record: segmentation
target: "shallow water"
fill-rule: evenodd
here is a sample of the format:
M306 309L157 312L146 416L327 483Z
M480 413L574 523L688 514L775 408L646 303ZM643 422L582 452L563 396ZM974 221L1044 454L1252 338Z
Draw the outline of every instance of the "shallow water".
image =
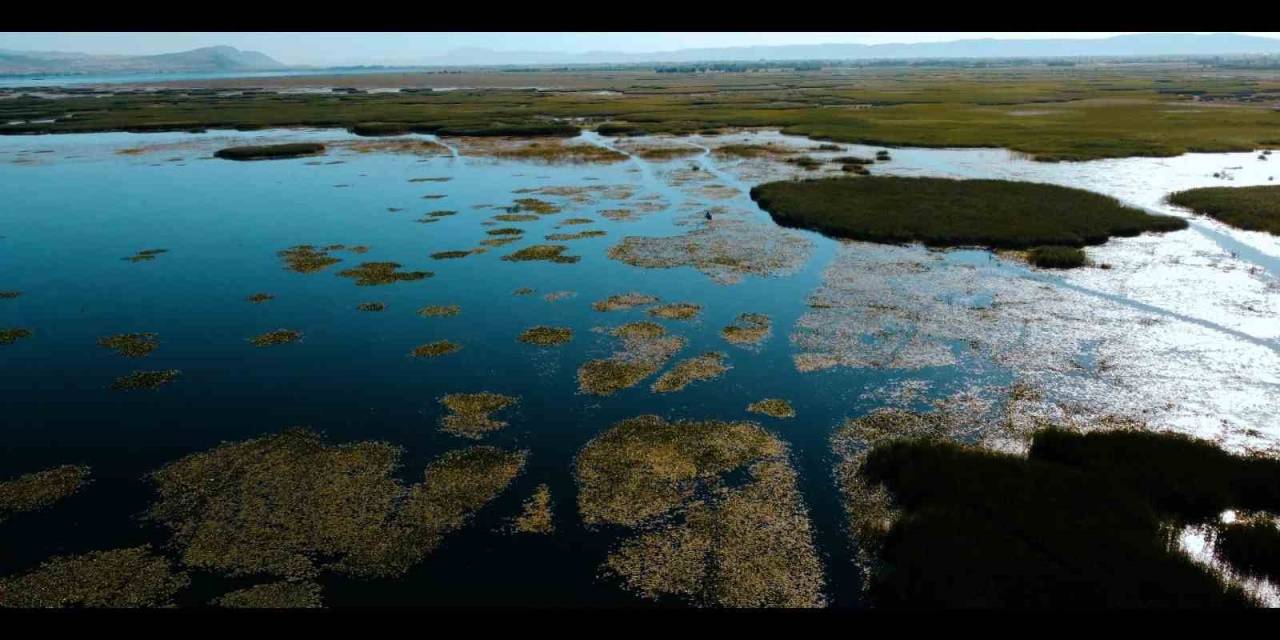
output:
M91 465L95 482L61 503L0 524L0 576L32 566L49 555L164 542L164 534L136 519L153 498L143 474L192 451L304 424L325 432L332 441L385 440L405 447L402 474L407 481L441 452L472 443L439 430L441 395L485 391L520 397L516 410L502 414L510 426L485 438L485 444L530 450L529 465L509 490L402 580L366 582L325 576L326 604L644 604L613 581L596 577L616 531L588 531L580 524L571 461L587 441L623 418L654 412L667 418L757 420L789 444L835 606L857 606L859 580L843 530L828 436L843 420L891 403L919 409L960 392L995 389L1021 378L1063 385L1064 399L1092 410L1178 406L1149 415L1160 424L1218 438L1234 447L1274 447L1280 428L1271 418L1280 412L1280 242L1197 218L1188 232L1114 240L1089 255L1114 267L1046 274L985 253L839 243L809 232L780 230L748 199L748 188L765 179L798 175L794 166L759 160L728 160L704 151L739 136L682 139L703 154L659 163L634 158L614 164L544 165L470 156L363 153L332 145L327 157L239 163L209 157L218 147L255 141L320 140L332 143L355 139L330 130L0 137L0 289L23 293L0 303L0 327L29 327L35 334L0 348L0 399L7 419L0 435L0 479L64 463ZM873 166L873 173L999 177L1079 186L1178 215L1160 202L1172 190L1213 184L1266 184L1268 167L1255 154L1210 154L1047 165L998 150L893 150L893 161ZM796 327L836 328L865 295L842 276L894 259L927 260L942 284L900 295L900 302L955 314L926 327L953 358L910 359L910 366L842 366L799 373L793 356L806 350ZM675 393L653 394L645 382L604 398L579 394L575 373L586 360L610 356L614 338L591 329L655 319L689 343L669 364L710 350L727 353L728 372ZM638 268L606 255L624 237L799 238L805 247L794 266L769 274ZM1005 340L1014 324L996 323L989 332L992 348L966 351L964 313L1002 308L1003 302L1042 291L1046 306L1010 316L1031 325L1051 316L1053 362L1084 363L1070 372L1029 366L1025 343ZM635 291L703 306L696 320L657 320L641 309L597 312L590 305L613 294ZM556 535L513 536L500 529L542 483L549 485ZM514 262L500 258L549 234L600 228L606 236L565 241L578 263ZM368 245L365 255L336 251L342 262L312 275L287 271L276 252L297 245ZM361 287L336 273L365 261L391 261L435 276L386 286ZM728 345L719 331L744 311L773 319L772 335L757 348ZM157 332L160 347L146 359L130 360L96 346L96 339L117 333ZM179 380L157 391L115 392L110 383L135 369L181 369ZM537 221L483 224L519 197L537 197L563 206ZM431 260L430 253L472 249L506 225L525 229L520 241L455 260ZM536 324L574 329L568 345L541 349L516 340ZM199 575L180 602L201 603L244 582ZM747 404L782 397L795 407L795 420L772 420L746 411ZM257 349L248 338L280 328L301 330L301 342ZM456 341L462 350L435 358L410 358L410 349L436 340ZM524 192L554 186L627 188L573 198ZM656 195L665 204L630 220L610 220L601 211L635 207ZM865 323L825 338L830 349L864 341ZM456 317L419 317L425 305L460 305ZM835 309L817 310L808 305L813 293L837 295ZM148 262L122 259L153 247L169 250ZM814 143L773 134L745 134L798 146ZM458 212L427 225L416 221L433 210ZM356 310L365 301L386 303L380 314ZM276 296L257 305L243 299L260 291ZM593 224L556 227L563 220L586 216ZM847 145L848 152L872 156L876 149ZM147 146L149 151L123 156L118 150ZM1232 182L1211 174L1231 166ZM588 133L582 143L613 143ZM1099 359L1115 363L1099 376Z

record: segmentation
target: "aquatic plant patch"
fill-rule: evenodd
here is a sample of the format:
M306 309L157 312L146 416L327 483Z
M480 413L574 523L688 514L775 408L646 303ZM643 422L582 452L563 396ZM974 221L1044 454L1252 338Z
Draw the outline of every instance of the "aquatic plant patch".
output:
M569 248L564 245L544 244L546 245L533 245L520 249L513 253L502 257L503 261L546 261L563 264L571 264L579 261L582 256L568 255L563 255Z
M365 262L356 267L338 272L338 276L354 279L357 286L379 286L392 284L398 282L417 281L433 276L433 272L421 271L413 271L405 272L399 271L401 264L393 262Z
M578 369L577 376L580 392L593 395L606 396L634 386L655 373L686 345L684 337L667 335L666 329L660 325L648 321L628 323L608 331L621 341L621 347L608 358L588 361Z
M254 346L260 348L292 343L301 340L304 334L301 331L289 329L278 329L261 334L250 339Z
M24 574L0 578L0 608L134 608L171 606L173 597L188 586L190 580L186 573L175 569L165 557L153 554L148 546L106 551L96 551L74 556L56 556L45 561L37 568Z
M301 581L282 581L258 585L233 591L218 597L210 603L218 607L252 609L306 609L323 607L320 584L302 579Z
M693 382L712 380L721 376L731 368L725 364L726 357L723 353L709 352L676 363L673 368L662 375L650 386L653 391L661 393L668 393L682 390Z
M144 262L148 262L153 260L160 255L168 252L168 249L148 249L139 251L134 255L122 259L133 263Z
M747 312L739 315L735 321L721 330L722 337L729 343L741 346L757 345L764 341L771 333L772 321L767 315Z
M452 317L458 315L461 310L460 305L454 304L449 305L431 305L423 307L417 311L419 316L426 317Z
M0 524L14 514L37 511L46 508L58 501L75 493L89 481L90 470L87 466L77 465L64 465L57 467L27 474L8 480L0 481Z
M796 414L794 409L790 403L786 399L768 398L750 404L746 407L748 412L761 414L776 418L794 418Z
M517 340L523 343L546 347L563 345L571 341L573 337L573 329L566 327L534 326L521 333Z
M0 345L5 345L12 344L20 339L28 338L34 333L30 330L25 328L6 328L0 330Z
M579 232L569 233L554 233L546 235L545 239L549 241L567 241L606 236L607 232L600 230L584 230Z
M701 312L702 308L700 304L681 302L660 305L648 309L647 313L652 316L660 318L678 320L686 320L696 318Z
M365 312L383 312L386 308L385 303L379 302L366 302L364 303L359 303L356 308L360 311Z
M517 533L538 534L544 535L554 533L555 529L553 520L552 503L549 486L545 483L538 485L534 492L523 504L521 512L512 522L512 530Z
M454 435L474 439L479 439L490 433L508 426L508 422L492 419L491 414L509 408L517 403L518 399L514 397L490 392L456 393L443 396L439 401L450 413L441 418L440 425L443 430Z
M275 295L264 293L256 293L246 297L246 301L247 301L253 304L260 304L274 299Z
M132 358L145 357L158 347L157 334L153 333L126 333L100 338L97 342L98 346L114 351L119 355Z
M171 383L181 375L181 370L172 370L144 371L136 371L120 377L113 381L110 389L117 390L156 390Z
M293 579L314 577L325 570L359 577L394 577L402 574L434 550L446 534L463 526L473 513L501 493L524 466L525 453L480 447L450 451L428 464L422 482L407 487L395 478L401 449L382 442L327 443L313 431L295 428L259 438L226 444L181 458L148 475L158 495L145 517L168 528L185 565L229 576L275 575Z
M614 294L605 299L593 303L593 309L603 312L633 309L631 308L646 306L654 304L660 301L658 297L637 292L629 292L621 294Z
M437 357L457 352L463 348L460 344L447 340L439 340L415 347L411 352L412 356L418 358L426 358Z

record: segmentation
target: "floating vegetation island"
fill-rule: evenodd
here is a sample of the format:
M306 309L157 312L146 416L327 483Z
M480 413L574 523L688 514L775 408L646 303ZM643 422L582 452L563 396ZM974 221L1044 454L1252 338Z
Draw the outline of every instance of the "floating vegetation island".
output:
M604 559L605 572L620 578L627 588L647 598L675 596L701 606L750 607L815 607L824 605L822 566L813 542L811 527L784 444L753 422L666 421L656 416L641 416L619 422L582 448L574 471L579 484L578 505L582 520L590 526L619 525L634 530ZM729 482L728 475L742 472L744 477Z
M259 348L291 343L299 341L304 336L301 331L289 329L278 329L261 334L250 339L254 346Z
M796 414L794 409L790 403L784 399L768 398L752 403L746 408L748 412L761 414L776 418L794 418Z
M386 308L385 303L379 302L366 302L364 303L359 303L356 308L360 311L365 312L383 312Z
M447 340L439 340L418 346L411 351L412 357L421 358L437 357L457 352L463 348L460 344Z
M90 471L89 467L77 465L64 465L58 467L27 474L11 480L0 481L0 524L14 514L41 510L64 498L73 494L88 482Z
M123 258L123 260L129 261L135 263L152 261L158 256L169 251L166 249L149 249L138 251L135 255Z
M75 556L60 556L49 559L29 573L0 579L0 608L56 608L75 607L98 608L131 608L171 606L174 595L187 587L190 581L185 573L174 569L168 560L152 553L149 547L142 547L105 551L97 551Z
M317 143L289 143L285 144L229 147L214 152L215 157L224 159L241 161L254 160L283 159L299 157L320 155L324 153L325 145Z
M503 261L548 261L556 263L569 264L578 262L582 257L571 255L563 255L569 248L564 245L544 244L546 245L533 245L520 249L513 253L502 257Z
M612 295L607 298L593 303L593 309L603 312L632 309L632 308L651 305L659 301L658 297L637 292L630 292L628 293Z
M432 305L423 307L418 310L418 315L424 317L452 317L458 315L461 309L460 305L454 304L449 305Z
M920 242L930 246L979 246L1020 250L1039 245L1081 246L1099 244L1114 236L1135 236L1148 231L1175 231L1188 227L1183 218L1153 215L1121 204L1117 199L1088 191L1053 185L1001 180L969 180L887 176L852 179L838 178L766 183L753 188L750 196L780 224L817 230L837 237L892 244Z
M536 326L523 331L518 338L520 342L544 347L557 346L571 342L573 335L572 328L562 327Z
M662 375L650 386L654 392L665 393L680 391L693 382L711 380L719 377L731 368L725 364L725 353L709 352L701 355L678 362L673 368Z
M657 237L628 236L608 251L609 257L637 267L660 268L694 267L722 285L739 282L745 274L764 277L789 274L798 270L808 258L811 244L806 238L769 225L742 220L727 220L680 235Z
M6 345L14 343L18 340L30 337L33 332L25 328L6 328L0 330L0 345Z
M687 344L683 337L667 335L665 327L652 322L643 321L626 324L610 330L610 334L621 340L621 349L613 353L609 358L592 360L585 363L578 369L577 376L580 392L593 395L608 396L620 390L633 387L656 372Z
M721 331L722 337L731 344L742 346L756 345L761 343L771 334L772 320L766 315L754 313L743 313L738 316L733 323L725 327Z
M433 272L421 271L401 272L397 270L402 266L394 262L365 262L356 267L339 272L339 276L354 279L357 286L379 286L408 281L417 281L433 276Z
M318 434L298 427L273 435L223 445L176 460L150 475L158 495L146 517L168 528L185 565L229 576L272 575L294 579L314 577L324 570L360 577L391 577L401 575L435 549L446 534L463 526L476 511L502 492L523 468L526 454L481 447L449 451L427 466L422 482L407 487L395 478L401 449L380 441L329 445Z
M174 381L181 375L181 370L172 370L144 371L136 371L116 379L110 387L114 390L156 390Z
M523 504L521 513L512 521L512 530L518 533L543 534L552 534L555 530L552 511L552 503L549 486L545 483L539 485L531 496Z
M260 304L274 299L275 295L264 293L256 293L246 297L246 301L255 304Z
M314 582L305 580L295 580L262 584L230 592L213 600L211 604L220 607L254 609L302 609L323 607L320 586Z
M489 392L478 393L453 393L440 398L439 402L451 412L440 419L441 428L451 434L473 439L479 439L491 432L499 430L507 426L508 422L491 419L490 414L500 411L516 404L519 400L515 397Z
M597 237L607 236L607 232L600 230L584 230L579 232L569 233L554 233L545 235L545 239L549 241L569 241Z
M98 346L115 351L121 356L134 358L148 356L158 345L156 333L129 333L127 334L119 334L102 338L97 341Z
M1206 215L1237 228L1280 235L1280 184L1248 187L1213 187L1193 189L1177 192L1168 196L1169 202L1192 210L1199 214Z
M681 302L679 303L671 303L657 306L649 309L648 314L655 317L667 319L684 320L696 318L700 313L702 309L701 305L694 303Z

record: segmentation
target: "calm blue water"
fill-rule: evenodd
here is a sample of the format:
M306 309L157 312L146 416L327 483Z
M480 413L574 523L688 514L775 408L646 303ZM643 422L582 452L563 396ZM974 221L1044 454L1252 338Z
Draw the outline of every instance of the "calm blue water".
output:
M620 419L651 412L674 418L763 419L745 411L746 404L765 397L789 398L800 418L764 422L790 445L826 562L830 596L835 605L855 605L857 588L833 484L827 437L843 419L872 409L858 395L896 379L891 372L841 370L805 375L795 373L787 336L836 245L817 236L807 266L796 275L720 285L691 268L645 270L606 258L606 250L624 236L684 233L669 211L626 222L607 221L594 213L628 203L604 200L528 223L523 241L459 260L430 260L431 252L476 247L488 228L479 224L499 211L476 206L510 204L518 188L631 184L638 198L657 192L677 209L685 196L633 161L610 165L548 166L480 159L332 152L323 166L297 160L239 163L206 158L210 149L115 155L118 148L193 139L179 134L96 134L0 140L0 290L21 290L21 298L0 302L0 326L29 327L35 335L0 350L1 474L5 478L67 462L92 466L94 483L44 512L14 517L0 529L0 574L23 570L50 555L165 541L137 518L152 497L142 475L181 455L297 425L310 425L337 441L379 438L405 447L403 475L410 481L439 453L471 443L438 431L439 397L450 392L494 391L521 397L508 427L486 443L531 450L526 473L404 580L372 583L325 577L325 603L641 603L614 583L594 577L615 537L582 529L576 510L571 458L587 441ZM590 303L629 290L705 306L699 321L661 321L690 342L678 359L711 350L727 352L732 369L722 378L670 394L652 394L645 383L603 399L577 394L577 366L614 351L615 341L590 329L648 318L642 309L601 314ZM549 483L556 505L557 535L515 537L496 531L537 484ZM511 263L500 257L551 232L603 228L609 236L569 242L578 264ZM345 262L313 275L286 271L276 251L299 244L370 245L366 255L339 253ZM423 281L360 288L335 272L361 261L392 261L436 275ZM718 332L743 311L768 314L775 326L763 348L748 351L723 342ZM145 360L125 359L95 345L97 338L123 332L158 332L160 347ZM181 369L181 379L157 392L110 391L112 379L136 369ZM574 327L575 340L562 348L542 350L515 341L521 330L540 324ZM247 338L279 327L304 331L302 342L259 350ZM462 352L435 359L410 359L409 349L438 338L460 342ZM183 601L196 604L224 591L228 582L201 576ZM415 311L428 304L460 304L460 316L422 319ZM133 263L120 259L150 247L170 250L152 262ZM414 221L437 208L460 211L432 225ZM580 216L598 218L599 224L555 229L559 220ZM560 289L577 292L574 298L549 303L540 296ZM954 376L925 370L910 377L934 377L944 391ZM277 296L263 305L248 304L244 296L261 291ZM383 313L358 312L358 302L386 302ZM290 138L335 138L334 132L290 132ZM732 203L762 215L743 193ZM410 178L446 176L452 181L411 183ZM281 132L225 134L248 140ZM536 295L512 296L518 287L535 287Z

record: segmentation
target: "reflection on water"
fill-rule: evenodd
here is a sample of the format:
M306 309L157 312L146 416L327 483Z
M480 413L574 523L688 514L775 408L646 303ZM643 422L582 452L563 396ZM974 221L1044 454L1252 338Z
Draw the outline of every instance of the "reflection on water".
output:
M401 483L448 451L475 443L529 453L523 472L431 557L395 580L362 581L328 573L317 578L326 604L635 603L627 583L672 604L717 601L633 573L646 546L620 546L619 532L583 528L571 462L588 442L622 420L653 413L667 420L757 420L786 448L786 517L802 519L820 553L808 576L825 591L807 600L856 606L859 587L832 478L828 436L840 423L889 405L914 410L951 397L988 404L1017 379L1043 389L1036 412L1078 423L1101 414L1120 414L1218 439L1233 447L1268 448L1280 441L1280 267L1280 241L1198 218L1187 231L1113 241L1087 251L1099 268L1047 273L980 250L941 252L831 240L810 232L780 229L746 196L750 186L766 180L840 172L837 164L813 172L775 158L725 158L709 151L723 144L766 138L818 158L876 154L872 146L821 153L812 141L767 133L618 142L588 133L571 143L628 153L617 163L536 164L476 153L478 143L414 136L376 143L329 130L0 137L0 290L22 293L0 301L0 327L31 330L25 338L0 346L0 395L7 413L0 451L1 480L66 464L89 465L96 481L44 512L17 516L0 525L0 575L27 570L48 556L165 543L164 531L140 528L135 518L155 501L143 474L200 451L306 424L334 443L381 441L403 448ZM1209 154L1068 164L1036 164L1007 151L897 149L871 173L1023 179L1093 189L1163 213L1186 215L1161 202L1168 191L1217 184L1266 184L1269 176L1251 154ZM705 542L706 524L728 518L738 527L764 512L732 490L716 494L646 538L660 549L680 536ZM182 371L157 390L111 390L136 364L96 345L120 334L157 334L145 367L156 372ZM331 149L323 158L237 163L210 158L222 145L321 140ZM440 429L459 420L439 398L520 398L493 413L462 414L479 429ZM179 603L205 602L244 586L197 580ZM609 329L643 322L662 328L656 340L625 340ZM748 410L767 398L786 400L795 419L776 420ZM627 384L578 383L589 363ZM282 329L297 337L260 350L251 340ZM510 536L512 521L530 522L553 535ZM628 559L621 578L598 575L609 557ZM442 357L411 358L415 346L456 346ZM503 260L511 255L546 257L545 241L567 247L546 260ZM149 246L167 250L153 260L123 261ZM683 147L689 152L633 155L627 149ZM705 577L701 560L688 575ZM382 313L361 312L374 300Z

